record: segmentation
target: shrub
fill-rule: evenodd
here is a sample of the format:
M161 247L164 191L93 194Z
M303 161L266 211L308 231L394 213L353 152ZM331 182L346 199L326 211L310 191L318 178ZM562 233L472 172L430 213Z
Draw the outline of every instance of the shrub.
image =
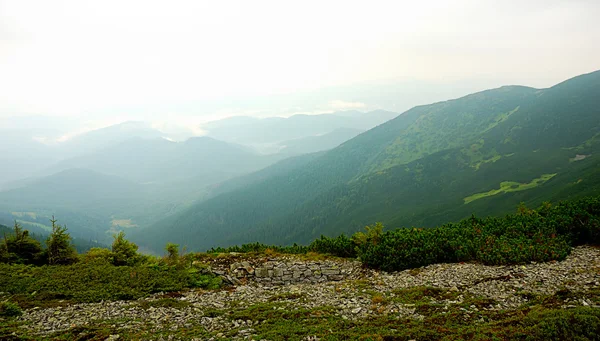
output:
M14 303L8 302L0 302L0 316L9 317L16 317L21 315L22 311L19 305Z
M111 251L105 248L100 248L94 247L96 248L92 248L86 252L83 256L84 261L90 263L90 262L101 263L109 263L113 260L113 255Z
M274 252L292 254L304 254L311 250L308 248L310 247L294 244L290 246L279 246L262 244L257 242L258 243L253 243L243 244L240 246L231 246L226 248L220 247L212 248L206 251L209 253L228 253L232 252L243 253L248 253L252 252L257 253L264 253L268 249L272 250L269 252Z
M403 228L384 232L384 226L380 223L366 227L366 232L358 232L350 238L344 235L333 238L322 236L307 246L296 245L283 247L256 243L224 248L213 248L208 252L251 252L298 253L317 252L343 257L358 257L366 266L391 271L396 271L439 263L475 261L492 265L515 264L534 261L539 262L554 260L562 260L567 257L573 246L600 243L600 197L595 197L553 204L545 203L535 210L520 204L516 213L502 217L477 218L474 215L457 223L451 223L435 228Z
M167 258L170 263L175 264L179 259L179 244L167 243L165 249L167 252Z
M367 232L354 234L353 239L357 245L358 255L366 266L392 271L418 267L436 263L468 261L475 261L495 265L524 263L534 261L539 262L564 259L570 252L571 247L587 243L596 244L600 241L600 198L586 198L580 200L561 203L553 206L545 202L538 210L529 209L523 205L519 206L517 213L500 218L492 217L480 219L473 216L457 223L429 229L404 228L381 233L382 226L367 227Z
M52 232L46 241L47 247L46 253L47 253L48 264L53 265L66 265L75 263L78 260L77 253L71 242L71 237L67 232L66 226L61 226L55 223L58 221L53 216L51 220L52 226Z
M0 262L8 263L39 264L43 262L43 252L41 244L36 240L29 236L29 232L27 230L23 230L19 224L15 221L14 228L14 234L5 235L3 240L0 244Z
M362 232L358 232L353 235L352 239L356 245L360 248L369 245L377 245L381 240L382 235L384 227L382 223L378 222L374 225L365 227L366 233Z
M330 238L323 236L315 240L309 245L309 249L313 252L328 254L340 257L356 257L356 246L353 239L347 237L347 236L343 234L335 238Z
M581 307L571 310L556 310L531 314L525 322L530 325L526 330L529 334L526 340L597 340L600 336L600 312L593 308Z
M134 265L140 262L140 258L137 253L138 247L136 244L125 239L125 233L122 231L117 234L113 236L114 240L112 246L112 264L117 266L130 265Z

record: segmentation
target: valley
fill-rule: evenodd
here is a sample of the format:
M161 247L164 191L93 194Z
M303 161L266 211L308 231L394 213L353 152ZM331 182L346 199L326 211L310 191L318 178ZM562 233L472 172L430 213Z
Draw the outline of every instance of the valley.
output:
M600 0L557 1L389 0L363 1L104 1L80 0L36 1L0 0L0 341L289 341L493 341L600 340Z

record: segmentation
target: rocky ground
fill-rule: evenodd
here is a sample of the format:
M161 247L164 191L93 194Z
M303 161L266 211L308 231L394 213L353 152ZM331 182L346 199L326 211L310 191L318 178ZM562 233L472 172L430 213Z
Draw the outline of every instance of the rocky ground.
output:
M554 297L556 306L563 309L585 306L600 308L597 296L588 293L600 288L600 248L577 247L565 261L511 266L486 266L478 264L440 264L394 273L387 273L361 269L339 281L277 285L254 281L217 291L191 291L166 295L161 294L137 301L121 301L71 305L45 309L35 308L26 311L19 319L23 324L20 328L34 335L54 335L58 332L69 333L85 333L96 328L104 328L112 333L105 338L111 340L135 338L160 340L181 339L252 339L270 335L265 328L280 328L269 319L288 320L292 315L304 329L294 325L293 330L299 330L295 336L310 339L311 326L320 318L330 321L367 321L374 318L422 320L429 314L457 314L474 323L488 321L496 310L504 312L519 309L543 297ZM339 264L343 268L353 269L356 264Z

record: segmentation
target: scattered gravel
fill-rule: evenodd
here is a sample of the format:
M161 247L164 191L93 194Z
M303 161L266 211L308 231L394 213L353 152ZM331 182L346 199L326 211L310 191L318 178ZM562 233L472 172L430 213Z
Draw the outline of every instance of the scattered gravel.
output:
M143 308L144 302L150 303L162 297L157 295L136 301L118 301L87 304L80 304L44 309L35 308L27 310L19 319L27 323L22 326L35 333L44 334L62 331L78 326L89 326L98 321L113 320L119 329L142 328L154 331L175 330L199 325L216 334L239 328L238 336L242 339L253 334L256 322L230 319L213 312L243 309L257 303L276 302L274 309L290 310L329 307L337 315L345 319L362 319L374 315L385 314L405 318L423 319L413 304L401 304L391 300L375 301L373 295L391 298L398 294L398 290L422 286L443 288L457 293L452 300L433 301L446 307L462 303L466 296L475 296L490 299L489 306L464 308L465 314L475 313L478 309L491 310L506 310L515 309L527 302L527 296L522 293L551 295L562 289L584 293L600 285L600 249L591 247L577 247L565 261L511 266L487 266L469 263L432 265L421 268L392 273L361 269L353 272L361 277L354 276L338 281L276 285L271 283L255 282L217 291L205 291L197 290L182 292L176 299L188 303L181 308L155 307ZM564 308L581 305L596 307L598 303L583 298L565 303ZM117 340L119 335L112 335L112 340Z

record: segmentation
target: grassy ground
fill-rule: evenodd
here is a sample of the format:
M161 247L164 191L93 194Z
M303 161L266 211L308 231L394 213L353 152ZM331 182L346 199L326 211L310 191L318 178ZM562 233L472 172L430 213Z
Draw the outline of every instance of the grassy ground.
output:
M7 296L3 299L16 303L24 309L36 307L45 307L78 303L90 303L105 300L131 300L145 297L152 293L176 291L197 287L204 288L217 288L220 284L220 280L211 275L204 275L193 269L179 269L174 267L142 265L138 266L123 266L119 267L104 263L86 263L82 262L74 265L64 266L45 266L37 267L33 266L0 264L0 291ZM0 302L4 301L0 296Z
M190 321L189 327L177 329L168 328L158 329L150 325L143 325L130 329L120 329L119 326L128 321L116 320L98 321L90 326L73 328L60 334L43 336L28 335L19 329L19 323L9 319L0 322L0 338L8 340L104 340L111 335L118 334L122 340L157 339L161 336L177 339L197 338L203 340L212 337L219 340L238 339L251 334L255 340L301 340L308 335L318 337L322 340L550 340L597 340L600 336L600 309L580 306L564 310L564 302L568 299L575 300L584 294L563 291L551 296L529 296L529 303L516 310L505 311L485 310L495 302L466 295L460 304L444 305L436 302L456 299L459 293L454 291L423 287L416 287L397 291L385 297L374 292L367 292L372 298L373 306L399 303L413 307L423 319L403 318L393 314L379 314L366 319L354 320L337 315L335 307L323 306L310 309L295 308L292 301L303 298L294 296L276 297L268 302L246 306L242 302L235 308L205 310L203 315L237 323L237 327L209 332L196 321ZM164 298L150 302L131 302L147 309L154 307L187 308L188 304L172 298ZM586 292L585 297L600 304L600 288L593 292ZM357 289L361 288L357 282Z

